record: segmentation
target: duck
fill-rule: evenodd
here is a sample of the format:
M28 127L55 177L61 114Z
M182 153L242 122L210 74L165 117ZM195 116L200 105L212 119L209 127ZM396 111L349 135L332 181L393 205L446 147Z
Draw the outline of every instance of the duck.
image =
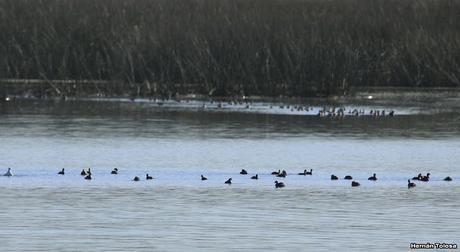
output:
M111 174L116 175L118 174L118 168L114 168L111 172Z
M11 168L8 168L7 172L2 176L9 176L7 177L13 176L12 171L11 173Z
M257 180L258 178L258 174L255 175L250 178L253 179Z
M287 176L287 173L284 169L283 171L275 176L279 177L283 177L283 178Z
M82 176L86 176L87 174L85 170L83 168L80 174Z
M369 177L368 180L375 181L377 181L377 178L375 173L374 172L373 176Z
M273 175L277 175L281 173L281 170L277 170L279 171L274 171L270 174Z
M240 173L242 175L247 175L248 174L246 170L244 169L242 169Z
M133 179L133 181L140 181L139 177L137 176L136 175Z
M92 178L91 174L89 174L85 176L84 179L87 180L91 180Z
M201 175L201 179L202 181L207 180L208 180L205 176Z
M151 176L149 176L149 174L146 174L146 180L151 180L154 178Z
M65 174L64 169L63 167L62 170L57 173L60 175L64 175Z
M229 178L229 179L225 181L225 184L232 184L232 178Z
M412 178L412 180L420 180L422 178L422 174L420 172L417 176Z
M444 178L444 181L452 181L452 179L449 175L448 177Z
M352 187L356 187L360 186L360 183L355 181L352 181L351 185Z
M282 182L275 181L274 184L275 182L275 188L280 188L285 187L285 184Z
M353 179L352 176L348 175L347 175L343 178L347 180L352 180Z
M338 180L339 178L335 175L332 174L331 176L331 180Z
M308 175L312 175L312 169L310 169L309 173L308 171L304 174Z
M428 174L426 176L422 176L420 179L420 181L428 182L429 180L430 173L426 173Z
M408 181L408 188L411 188L416 186L416 184L412 182L411 183L409 179Z

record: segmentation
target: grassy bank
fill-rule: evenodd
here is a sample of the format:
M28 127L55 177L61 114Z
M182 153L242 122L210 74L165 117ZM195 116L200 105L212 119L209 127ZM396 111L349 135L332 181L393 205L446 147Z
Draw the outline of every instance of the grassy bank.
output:
M106 81L114 86L103 89L108 95L129 94L144 96L184 93L212 94L218 96L247 95L278 96L310 96L343 94L352 88L366 86L435 87L460 87L460 1L451 0L69 0L0 0L0 79L83 80ZM98 89L97 84L82 86L90 92ZM56 89L48 82L50 93L56 94Z

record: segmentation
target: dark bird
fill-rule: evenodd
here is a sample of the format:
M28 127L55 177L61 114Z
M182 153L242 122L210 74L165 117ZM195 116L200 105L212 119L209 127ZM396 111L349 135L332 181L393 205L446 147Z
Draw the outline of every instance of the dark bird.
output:
M343 178L347 180L352 180L353 179L352 176L348 175Z
M360 186L360 183L355 181L352 181L351 186L354 187Z
M287 176L287 173L284 169L283 171L275 176L279 177L283 177L283 178Z
M285 187L285 184L282 182L275 181L274 184L275 182L275 188L280 188Z
M64 169L63 167L62 170L57 173L60 175L64 175L65 174Z
M91 174L89 174L85 176L84 179L87 180L91 180L92 178Z
M416 184L412 182L411 183L409 179L408 181L408 188L411 188L416 186Z
M80 176L86 176L87 174L85 170L83 168L80 174L82 175Z
M420 172L417 176L412 178L412 180L420 180L422 178L422 174Z
M281 170L277 170L279 171L274 171L270 174L273 175L277 175L281 173Z
M151 176L149 176L149 174L146 174L146 180L151 180L154 178Z
M118 168L114 168L111 172L111 174L115 174L114 175L118 174Z
M368 180L375 181L377 181L377 178L375 173L374 172L373 176L369 177Z
M426 173L428 174L426 176L422 176L420 179L420 181L428 182L429 180L430 173Z
M201 180L203 181L208 179L202 175L201 174Z
M308 175L312 175L312 169L310 169L309 173L308 171L304 174Z
M338 177L332 174L331 176L331 180L338 180Z
M444 181L452 181L452 179L449 175L448 177L444 178Z
M246 170L244 169L242 169L240 173L242 175L247 175L248 174Z
M91 175L92 174L90 169L89 167L86 173L87 175Z
M251 177L251 179L256 179L257 181L258 177L258 174L256 174L256 175Z
M225 184L232 184L232 178L229 178L226 182L225 180Z
M134 181L140 181L139 177L137 176L135 176L133 180Z

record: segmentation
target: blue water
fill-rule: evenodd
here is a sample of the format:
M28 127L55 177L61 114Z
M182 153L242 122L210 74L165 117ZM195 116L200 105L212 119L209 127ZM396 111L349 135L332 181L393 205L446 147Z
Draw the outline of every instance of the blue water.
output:
M2 251L231 251L247 250L328 251L335 249L342 251L407 251L411 242L436 242L459 243L460 173L458 169L460 144L460 116L451 112L430 114L414 113L388 118L359 118L333 119L284 114L209 111L151 106L143 104L95 102L90 101L58 103L38 101L1 105L0 122L0 172L11 166L16 176L0 178L1 199L0 204L0 244ZM407 179L428 171L433 175L430 183L416 182L418 187L408 190ZM339 176L352 175L362 186L353 189L348 180L330 181L331 173ZM93 180L87 182L80 174L81 169L92 169ZM269 173L284 168L288 173L287 178L276 178ZM286 188L274 189L274 180L284 181ZM300 176L295 174L313 168L313 176ZM374 172L379 179L376 183L367 180ZM146 172L155 177L153 181L144 181ZM109 174L114 167L121 169L119 175ZM61 168L66 168L66 176L56 175ZM223 182L231 177L234 183L226 186ZM445 176L452 176L453 182L442 181ZM239 171L244 168L250 175L240 175ZM140 176L141 182L132 181L133 176ZM259 181L249 179L257 172ZM207 181L200 181L200 174L207 176Z

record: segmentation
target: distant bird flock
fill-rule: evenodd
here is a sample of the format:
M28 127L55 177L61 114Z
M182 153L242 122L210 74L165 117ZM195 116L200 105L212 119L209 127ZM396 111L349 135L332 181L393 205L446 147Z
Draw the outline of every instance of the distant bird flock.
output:
M430 172L423 176L420 172L419 174L411 179L406 180L408 181L407 187L410 189L417 186L416 185L413 181L430 182ZM86 180L92 180L92 173L90 168L86 169L88 170L82 169L80 175ZM270 175L280 178L286 178L287 174L285 170L272 171ZM352 175L347 175L343 177L343 180L351 180L351 187L356 187L360 186L360 182L353 180ZM306 168L303 172L297 173L297 175L306 176L313 176L313 168L309 172ZM275 188L282 188L286 186L285 183L277 180L274 181ZM14 176L11 168L8 168L6 172L2 176L10 177ZM377 181L378 179L375 173L367 179L370 181ZM113 175L118 175L119 171L118 168L115 168L109 173ZM339 177L333 174L330 176L330 180L339 180ZM65 175L65 170L63 167L57 174L62 176ZM152 180L155 178L146 173L145 180ZM232 184L232 178L228 178L224 183L229 185ZM244 169L242 169L239 174L242 175L248 175L248 172ZM449 175L442 180L448 182L453 180ZM208 178L201 174L201 180L207 182ZM259 178L257 173L251 177L251 179L256 180ZM132 181L139 181L142 179L138 176L135 176Z

